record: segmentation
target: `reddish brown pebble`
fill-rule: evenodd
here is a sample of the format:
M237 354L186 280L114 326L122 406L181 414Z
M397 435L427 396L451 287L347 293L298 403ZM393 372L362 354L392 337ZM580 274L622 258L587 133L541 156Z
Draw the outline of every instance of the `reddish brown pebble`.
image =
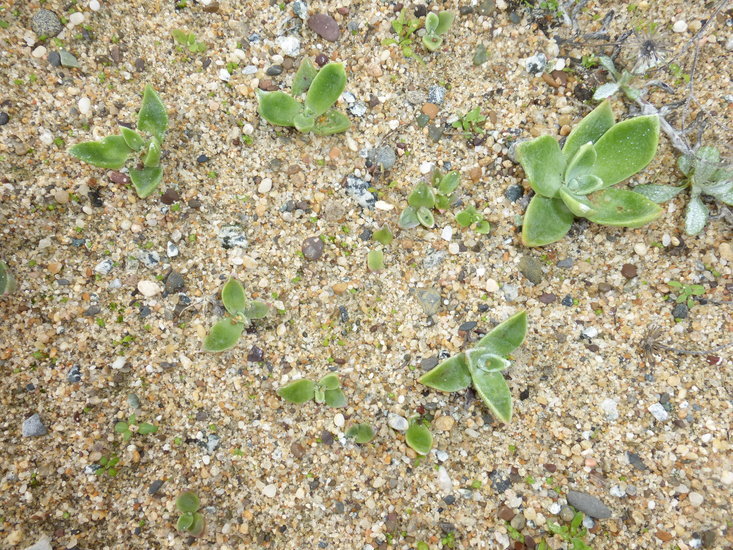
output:
M422 112L428 116L431 120L435 118L439 110L438 106L432 103L425 103L422 107Z
M123 185L130 183L129 175L123 173L118 171L111 171L107 173L108 179L113 183Z
M631 279L637 276L638 271L636 266L632 264L624 264L622 267L621 272L624 277L628 279Z
M266 91L273 91L277 89L277 88L270 79L261 79L258 86L261 90Z
M549 85L556 88L559 87L560 83L555 79L547 73L543 73L542 75L542 79Z
M553 464L549 463L547 463L542 466L550 473L555 473L557 470L557 466Z
M163 204L170 205L180 200L181 198L180 194L177 190L173 189L167 189L160 199Z
M322 53L321 53L316 56L315 60L316 64L320 67L323 67L328 61L328 56Z
M555 70L550 73L550 75L555 81L560 83L561 87L567 84L568 78L567 74L563 71L559 70Z
M663 531L657 531L655 534L656 537L664 542L668 542L674 539L673 535L667 532Z
M313 14L308 18L307 25L310 29L323 38L328 41L333 42L337 41L340 35L340 32L338 24L330 15L324 14Z
M555 294L549 293L544 293L540 295L538 299L541 303L546 304L550 304L556 301L557 298Z
M514 518L515 514L514 513L510 508L506 506L502 506L498 511L497 516L501 519L505 521L510 521Z

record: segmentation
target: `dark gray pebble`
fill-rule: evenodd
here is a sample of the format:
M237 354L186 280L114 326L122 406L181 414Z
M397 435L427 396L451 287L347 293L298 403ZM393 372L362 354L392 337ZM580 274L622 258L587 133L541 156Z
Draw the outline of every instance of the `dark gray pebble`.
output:
M55 67L57 67L61 66L61 58L59 52L54 51L50 51L47 57L49 64Z
M307 25L310 29L323 38L328 41L334 42L337 41L340 35L340 30L338 24L334 18L326 14L312 14L307 21Z
M567 494L567 500L569 504L590 517L598 519L609 519L612 515L611 510L598 498L590 494L578 491L570 490Z
M317 260L322 256L325 248L323 241L318 237L310 237L305 239L302 245L301 250L305 258L312 261Z

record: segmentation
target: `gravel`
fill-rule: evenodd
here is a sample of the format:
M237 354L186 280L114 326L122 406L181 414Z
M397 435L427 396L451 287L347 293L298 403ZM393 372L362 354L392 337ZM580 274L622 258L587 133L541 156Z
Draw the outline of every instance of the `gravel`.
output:
M35 437L47 435L49 432L37 412L23 421L22 428L22 437Z
M590 494L574 490L569 490L567 494L567 499L568 503L591 518L602 519L607 519L612 517L612 512L600 499Z
M63 30L63 25L55 12L47 9L40 9L36 11L31 20L31 27L34 33L38 36L55 37Z

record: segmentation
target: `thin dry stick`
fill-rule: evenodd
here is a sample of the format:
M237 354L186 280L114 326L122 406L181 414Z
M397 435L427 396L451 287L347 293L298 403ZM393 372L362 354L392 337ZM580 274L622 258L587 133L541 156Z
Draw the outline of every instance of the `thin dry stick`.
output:
M654 352L665 351L669 351L677 354L684 355L699 356L711 354L731 346L733 346L733 341L707 350L685 350L666 345L659 342L662 332L660 328L656 325L651 325L645 332L641 340L639 345L647 361L653 365L655 363Z

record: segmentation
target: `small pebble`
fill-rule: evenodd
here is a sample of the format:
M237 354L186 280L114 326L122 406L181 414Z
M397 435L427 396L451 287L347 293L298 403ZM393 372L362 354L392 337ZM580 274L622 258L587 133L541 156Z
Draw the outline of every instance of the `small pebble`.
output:
M276 485L272 484L268 484L270 485L265 486L262 491L265 496L270 498L274 498L277 493L277 489Z
M688 27L688 26L685 20L679 20L674 23L672 28L673 32L678 33L683 33L687 31Z
M669 414L662 404L658 403L654 403L648 407L648 411L652 414L657 421L664 422L669 418Z
M318 237L311 237L306 239L305 239L302 245L301 250L305 258L312 261L319 259L323 254L325 246L323 241Z
M337 41L340 35L339 25L334 18L327 14L318 13L310 16L307 21L307 25L310 29L323 38L328 41L333 42Z
M291 57L297 57L300 52L300 40L294 36L281 36L276 39L276 43L284 55Z
M388 416L388 424L392 429L403 432L407 430L409 426L408 421L403 417L394 413L390 413Z
M78 102L78 106L79 112L83 115L88 115L91 111L91 100L86 96L81 98Z
M638 273L637 267L635 265L626 263L622 265L621 271L622 275L627 279L632 279L636 277Z
M43 423L38 413L36 413L25 420L22 425L22 437L36 437L45 435L49 432Z
M54 37L58 35L63 30L63 26L59 18L53 11L45 9L39 9L33 16L31 20L31 27L34 33L39 36Z
M156 282L147 280L142 280L138 283L137 287L139 291L143 296L147 297L151 297L161 293L161 288Z

